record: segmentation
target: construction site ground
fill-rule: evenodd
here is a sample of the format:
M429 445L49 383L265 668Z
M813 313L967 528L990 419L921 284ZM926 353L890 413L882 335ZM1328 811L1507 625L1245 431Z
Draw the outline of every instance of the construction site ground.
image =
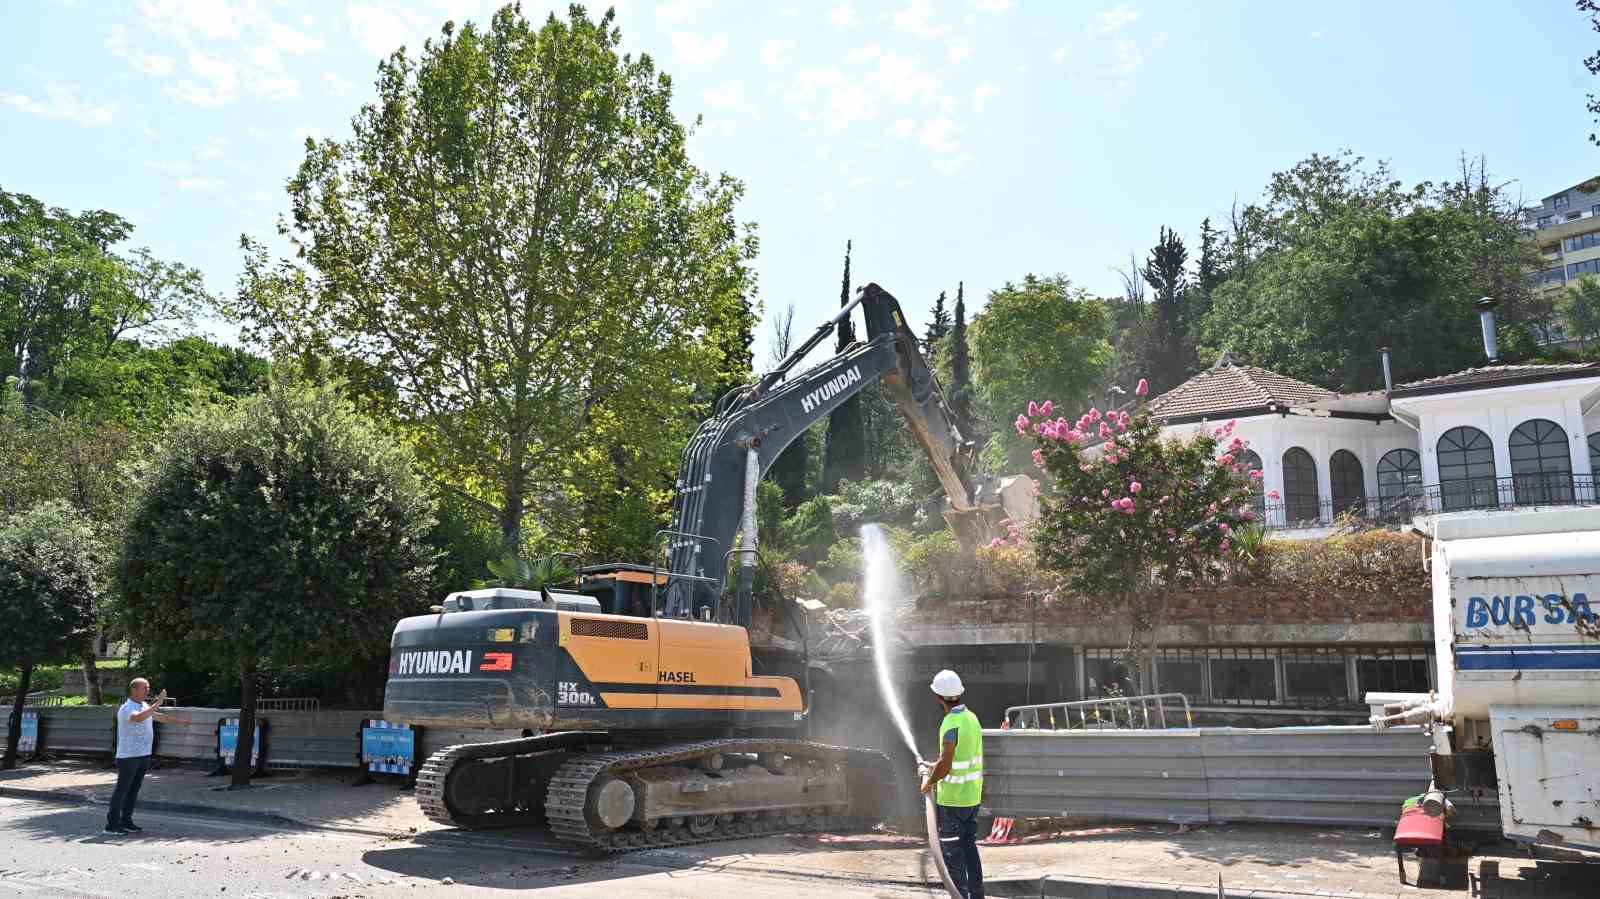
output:
M1068 821L1006 845L984 845L982 855L991 896L1158 896L1215 894L1219 873L1228 895L1415 896L1422 894L1554 898L1600 896L1600 864L1573 858L1533 859L1504 844L1487 848L1467 862L1446 863L1446 886L1401 886L1388 830L1287 825L1216 825L1194 828L1160 825L1073 824ZM209 777L204 769L167 764L149 773L140 796L140 807L295 829L333 831L370 837L374 842L405 841L442 846L464 839L505 846L521 859L540 857L577 869L609 863L580 856L538 836L509 830L469 836L424 819L411 796L393 783L350 786L356 775L289 771L259 780L250 790L228 791L225 777ZM939 879L921 834L796 834L627 855L630 868L774 877L815 884L816 892L875 885L895 895L925 890ZM114 786L115 772L103 762L60 762L0 772L0 796L54 803L103 804ZM1409 877L1416 878L1418 863L1408 860Z

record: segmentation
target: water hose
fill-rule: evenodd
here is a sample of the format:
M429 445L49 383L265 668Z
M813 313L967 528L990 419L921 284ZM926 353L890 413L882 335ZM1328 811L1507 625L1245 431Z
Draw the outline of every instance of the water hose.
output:
M925 814L929 849L944 885L952 899L963 899L962 895L953 882L944 859L938 835L939 831L934 800L932 794L924 794Z

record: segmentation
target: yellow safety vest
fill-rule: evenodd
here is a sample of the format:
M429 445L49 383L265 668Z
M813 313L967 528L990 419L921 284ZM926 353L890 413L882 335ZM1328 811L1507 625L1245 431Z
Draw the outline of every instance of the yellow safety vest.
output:
M936 786L936 801L939 805L964 808L978 806L981 801L983 786L983 742L981 726L976 716L963 705L948 713L941 722L939 729L939 745L942 749L947 733L953 729L957 731L956 747L950 771Z

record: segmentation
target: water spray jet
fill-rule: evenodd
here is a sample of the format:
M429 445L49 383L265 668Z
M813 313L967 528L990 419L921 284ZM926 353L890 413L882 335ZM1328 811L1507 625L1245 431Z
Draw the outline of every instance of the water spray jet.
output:
M866 607L872 636L874 663L880 692L901 737L914 758L918 759L918 784L931 766L917 752L909 723L890 674L888 628L894 602L901 593L899 574L887 533L880 525L868 524L862 527L863 573L863 600ZM932 794L924 796L924 813L929 850L945 887L952 899L962 899L947 869L939 843L936 811Z

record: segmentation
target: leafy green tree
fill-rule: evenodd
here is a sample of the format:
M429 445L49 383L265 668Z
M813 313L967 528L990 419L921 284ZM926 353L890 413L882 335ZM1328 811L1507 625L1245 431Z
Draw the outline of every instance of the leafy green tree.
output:
M65 661L76 656L93 632L100 550L93 534L80 515L64 503L51 501L10 516L0 523L0 620L6 621L5 639L0 641L0 668L20 668L17 695L12 710L7 745L0 768L14 768L20 731L21 714L35 666Z
M293 215L280 229L311 270L270 258L262 245L245 238L246 267L235 311L247 336L281 349L327 354L364 406L395 421L430 472L497 521L505 551L519 551L529 514L541 531L573 546L589 524L572 510L609 514L610 502L584 503L592 486L611 491L670 485L679 450L703 413L694 404L726 383L740 339L754 285L755 238L734 216L743 185L730 177L711 178L687 160L684 129L671 111L671 82L648 58L621 54L612 12L592 21L579 6L536 27L507 5L485 27L447 24L416 58L398 51L379 65L376 99L355 116L349 141L310 141L289 190Z
M1219 444L1231 437L1232 423L1177 440L1163 438L1161 426L1142 405L1136 413L1106 414L1093 409L1073 421L1042 414L1018 417L1015 430L1030 435L1051 484L1041 501L1041 515L1028 538L1039 567L1074 597L1111 607L1123 616L1129 629L1129 648L1144 692L1153 692L1157 630L1165 623L1168 594L1221 576L1231 550L1230 536L1256 517L1251 508L1252 491L1239 457L1248 446L1236 437L1219 453Z
M496 560L491 560L485 565L492 577L477 581L476 587L498 587L536 590L547 586L572 585L578 575L577 569L561 557L552 555L531 559L515 554L508 554Z
M808 564L815 564L827 556L829 547L839 539L834 527L830 498L824 495L815 497L805 502L791 515L784 520L782 527L788 546L792 549L798 561Z
M1098 381L1111 357L1105 304L1093 299L1063 276L1039 277L1030 274L1019 284L1009 283L990 293L986 307L972 325L972 345L978 391L985 406L995 411L1025 408L1029 402L1058 396L1064 404L1084 398ZM996 427L984 456L993 471L1019 471L1028 467L1029 441L1010 427Z
M396 618L426 609L432 553L423 541L429 524L429 498L413 474L411 454L359 414L332 387L278 384L233 406L202 410L176 424L144 470L128 520L116 580L133 635L145 646L170 648L181 645L185 655L240 674L240 734L252 734L259 681L264 672L294 668L308 658L338 659L341 666L380 665ZM240 739L232 784L247 785L249 740Z
M26 398L34 400L32 385L48 377L55 366L85 342L98 342L100 329L94 324L104 321L106 310L118 306L126 269L110 248L130 235L132 228L126 220L107 211L93 210L74 215L62 209L49 207L29 195L0 191L0 378L20 377Z
M1589 351L1589 342L1600 336L1600 278L1586 275L1581 277L1564 291L1559 302L1559 310L1567 331L1580 339L1585 352Z
M243 349L220 345L200 336L186 336L158 346L145 346L131 340L118 340L102 353L78 355L57 368L50 382L40 390L41 403L79 418L115 423L136 432L153 433L160 430L174 415L197 404L220 403L263 390L271 367L266 360Z
M1515 203L1485 176L1482 165L1464 161L1461 179L1444 185L1403 188L1382 164L1366 168L1360 159L1346 154L1335 157L1314 156L1273 177L1265 202L1242 210L1232 240L1235 254L1229 279L1215 290L1201 348L1208 356L1227 349L1252 362L1297 378L1341 390L1369 389L1381 385L1381 369L1374 360L1375 334L1390 342L1399 381L1481 363L1473 301L1489 295L1501 301L1503 329L1513 335L1547 315L1529 294L1525 276L1533 265L1532 246L1521 237Z
M829 414L821 490L826 493L836 492L842 480L861 480L865 471L865 435L863 429L862 391L845 400ZM839 323L836 333L836 352L843 352L857 340L852 315ZM851 242L847 241L841 285L840 302L841 308L849 304L851 290L850 264L851 260Z
M1594 31L1600 34L1600 4L1593 0L1576 0L1577 11L1588 14L1590 27ZM1583 60L1584 65L1591 75L1600 75L1600 52L1596 52ZM1588 94L1586 108L1593 116L1600 117L1600 100L1593 94ZM1600 137L1592 132L1589 137L1591 142L1600 145Z
M1191 310L1191 329L1196 332L1211 308L1213 295L1217 287L1226 279L1224 234L1211 226L1210 217L1202 220L1200 242L1200 255L1198 260L1195 285L1198 292ZM1198 335L1191 333L1191 339Z

